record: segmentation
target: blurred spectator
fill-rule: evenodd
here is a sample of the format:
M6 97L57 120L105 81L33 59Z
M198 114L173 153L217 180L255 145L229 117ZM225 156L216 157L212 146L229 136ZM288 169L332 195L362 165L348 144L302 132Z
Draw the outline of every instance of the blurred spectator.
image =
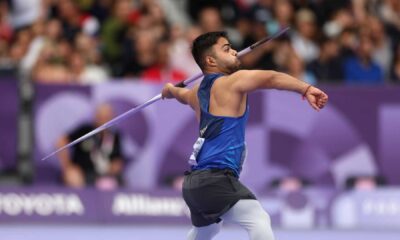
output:
M263 15L270 10L265 9L264 5L260 5L261 2L257 2L259 3L253 6L253 11L258 12L260 14L244 18L240 20L239 30L243 35L243 43L241 49L245 48L257 41L268 36L269 34L267 30L267 19L270 18ZM273 41L267 44L262 45L256 50L258 51L253 51L246 55L241 58L243 68L258 69L274 69L277 67L273 59L276 48L282 45L277 41ZM265 4L267 2L262 2Z
M274 180L270 183L270 187L277 190L284 192L297 192L302 189L306 187L310 184L307 180L298 177L292 176L285 176L287 177L282 177Z
M170 63L169 52L169 47L170 43L166 40L161 40L163 41L158 42L156 48L156 60L154 64L142 72L141 76L144 81L151 82L159 83L164 82L179 82L184 80L187 76L181 71L177 69L172 67Z
M67 39L68 41L72 42L77 34L81 31L86 34L91 35L97 34L99 30L99 23L97 19L90 15L81 11L77 5L76 1L72 0L64 0L62 1L58 1L57 8L57 15L62 22L63 30L63 37Z
M51 19L46 22L39 21L35 23L32 27L33 38L29 45L27 52L22 60L20 65L21 69L25 74L29 74L34 66L36 64L43 49L46 46L53 48L57 43L60 39L62 34L61 22L56 19Z
M101 65L103 64L103 60L100 49L99 42L96 38L91 37L83 33L80 33L76 35L74 42L74 46L76 50L77 51L81 53L85 58L88 64L93 65Z
M287 71L287 59L292 55L296 55L289 39L284 39L280 41L279 41L277 45L273 46L272 46L274 50L273 55L273 64L276 66L272 69L277 69L281 71Z
M123 183L121 175L123 166L123 157L121 151L120 133L112 129L107 129L76 145L72 148L71 153L67 151L63 151L59 153L59 158L61 162L63 180L66 186L76 188L80 188L86 186L94 186L97 188L105 190L114 189ZM113 115L113 110L111 106L107 104L103 104L97 108L94 122L80 125L74 130L66 135L61 137L57 143L58 147L61 147L102 125L112 119Z
M194 39L201 34L201 29L196 25L192 25L194 26L189 27L186 31L181 28L176 26L171 29L171 35L170 56L169 61L172 67L180 70L184 72L186 76L191 76L200 72L200 69L194 60L190 50L191 49L191 45Z
M156 58L155 51L156 53L156 47L161 38L169 38L169 25L166 21L163 11L155 1L149 0L143 2L139 12L137 12L138 16L134 18L130 17L131 21L124 38L122 39L123 47L123 51L121 60L121 64L110 65L115 69L115 67L121 67L120 72L120 76L129 77L139 77L145 69L149 68L155 64Z
M400 44L398 44L393 60L393 64L391 68L391 74L390 76L393 81L397 83L400 83Z
M220 14L220 19L225 26L233 25L236 21L239 14L239 5L238 1L234 0L221 0L217 1L211 0L197 0L195 1L187 1L187 11L190 16L193 20L197 21L199 16L198 15L203 9L208 8L213 8L217 10Z
M347 29L355 27L355 23L354 18L351 13L349 9L340 8L335 13L334 11L332 18L323 25L323 30L325 35L330 38L334 38L339 36L344 29Z
M383 72L379 65L373 61L372 56L373 46L371 40L366 36L361 38L358 46L356 55L347 59L344 63L345 79L347 83L354 84L383 84Z
M29 29L24 29L19 31L14 35L14 37L13 42L9 44L6 44L2 47L6 47L9 49L4 49L4 54L8 54L10 56L3 56L3 58L7 64L9 68L13 69L17 69L18 65L21 61L26 53L29 47L29 44L31 40L31 37Z
M144 70L155 64L157 55L156 57L155 53L157 48L158 39L154 38L152 31L148 30L138 30L133 33L133 42L130 44L133 45L131 50L133 54L125 57L128 57L123 66L122 75L125 77L139 76ZM148 18L141 18L140 22L144 21Z
M324 38L321 42L321 47L318 59L312 61L307 67L314 75L319 82L332 83L338 83L343 82L344 73L343 72L342 59L340 56L340 47L335 39Z
M273 9L274 20L268 22L267 25L268 32L269 34L273 34L286 27L288 27L292 24L294 15L294 10L292 5L290 1L288 0L276 0Z
M317 29L316 20L315 16L313 12L307 9L300 9L296 14L296 19L295 17L296 25L296 31L292 37L292 44L294 49L299 56L307 63L308 63L317 58L319 53L319 47L315 42L317 38Z
M366 21L366 20L368 16L369 7L371 6L371 2L373 1L359 0L353 0L351 1L352 5L352 10L354 17L355 21L360 24Z
M4 39L0 39L0 76L5 77L11 76L15 76L17 72L17 59L13 59L10 54L8 41L7 43Z
M319 25L322 28L323 25L330 19L339 11L344 9L350 13L350 15L352 15L351 13L352 9L351 8L351 4L352 0L348 0L322 1L310 1L298 0L294 2L296 3L303 2L303 6L297 4L295 5L295 9L300 9L298 8L305 7L311 9L317 17Z
M91 1L91 5L86 7L91 14L95 17L97 18L101 25L102 24L103 24L110 14L113 4L113 0L94 0L96 1ZM80 1L81 3L86 1Z
M149 30L155 39L160 40L164 38L170 38L170 26L166 19L163 11L161 7L156 0L143 0L142 13L142 18L147 21L139 21L137 25L137 30Z
M13 35L13 30L8 18L9 12L9 7L6 1L1 1L0 4L0 76L13 76L16 74L17 64L17 59L11 59L10 52L11 42Z
M400 31L400 2L397 0L383 0L381 5L379 9L380 16L382 17L384 23L385 23L389 25L395 29L392 30L395 30Z
M392 60L392 54L393 48L391 40L387 36L383 25L381 21L375 17L371 16L367 19L366 23L368 27L371 40L372 40L373 46L372 58L380 67L383 71L385 79L389 77L390 68L390 64Z
M82 84L95 84L102 83L107 81L109 77L107 73L104 68L93 64L89 64L89 62L84 56L81 52L76 51L70 55L69 62L69 68L72 75L71 77L76 81Z
M237 30L228 26L224 25L222 19L221 14L218 9L219 8L214 7L210 6L212 7L205 7L199 11L197 19L198 21L199 27L201 28L202 32L225 31L226 31L230 40L230 41L234 47L241 45L242 39L242 38Z
M200 10L198 18L199 25L201 28L203 32L209 32L220 31L223 29L223 25L220 14L217 8L213 7L207 7Z
M246 55L242 57L241 61L242 65L245 68L258 69L274 69L278 68L274 60L274 55L282 45L280 43L276 42L271 42L271 44L268 44L260 46L257 50L258 51L253 51Z
M110 64L112 73L115 76L121 76L122 74L121 66L122 62L122 47L121 43L125 43L123 42L126 41L126 35L129 25L134 23L137 19L139 17L139 13L132 7L132 2L128 0L116 0L112 8L113 10L112 14L104 23L101 34L101 38L103 42L103 53L106 60Z
M285 65L288 74L306 82L312 85L316 85L317 81L314 75L310 72L306 70L303 60L300 58L294 53L293 53L289 55L286 61L286 67Z
M9 12L9 7L6 1L1 1L0 4L0 39L1 39L8 42L12 40L11 39L13 35L13 30L8 18Z
M379 9L378 14L381 20L385 27L385 31L391 40L394 45L393 47L396 47L400 42L400 2L396 0L382 0L381 5L377 8Z
M347 189L364 190L373 190L381 186L385 185L385 180L383 177L379 176L350 176L346 181L346 187Z
M256 0L256 3L255 3L250 7L249 14L251 16L256 20L259 22L267 23L268 22L272 20L273 20L273 15L272 10L273 12L273 7L274 1L272 0Z
M13 28L19 30L28 27L36 21L43 17L45 8L43 10L42 0L12 0L7 2L11 3L9 7L10 11L10 17ZM6 1L1 1L4 2Z
M71 47L67 41L63 40L50 45L45 45L36 63L32 72L32 78L36 81L46 83L73 83L73 76L69 70L67 63L67 56L71 51Z
M347 28L343 30L339 36L339 40L338 40L341 47L340 55L345 58L348 57L352 56L355 54L358 44L358 37L356 31L351 28Z

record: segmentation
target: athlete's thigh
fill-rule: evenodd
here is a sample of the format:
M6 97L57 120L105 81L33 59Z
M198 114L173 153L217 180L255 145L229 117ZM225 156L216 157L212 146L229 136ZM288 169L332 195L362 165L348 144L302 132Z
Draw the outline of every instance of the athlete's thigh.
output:
M250 199L242 199L237 202L232 208L221 217L225 222L235 223L242 224L250 223L262 220L262 221L266 221L265 224L270 226L270 219L268 214L263 208L258 200Z

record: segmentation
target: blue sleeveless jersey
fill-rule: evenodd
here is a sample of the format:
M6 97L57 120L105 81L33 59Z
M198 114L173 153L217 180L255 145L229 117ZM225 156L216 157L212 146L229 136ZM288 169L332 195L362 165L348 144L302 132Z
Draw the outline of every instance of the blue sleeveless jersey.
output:
M192 170L209 169L225 169L227 168L233 170L236 176L239 176L246 155L245 132L245 127L249 113L247 103L245 113L239 117L231 117L215 116L209 113L210 92L214 81L224 75L220 73L206 75L200 85L198 91L198 97L201 111L200 120L200 138L204 138L204 142L196 157L196 162L192 166Z

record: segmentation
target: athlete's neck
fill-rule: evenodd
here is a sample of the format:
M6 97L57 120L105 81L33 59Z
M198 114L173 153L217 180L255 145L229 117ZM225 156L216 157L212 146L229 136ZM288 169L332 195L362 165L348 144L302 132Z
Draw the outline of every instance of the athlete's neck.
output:
M215 69L217 70L211 70L207 69L203 71L204 75L213 74L220 74L229 75L230 73L222 71L223 70L219 70Z

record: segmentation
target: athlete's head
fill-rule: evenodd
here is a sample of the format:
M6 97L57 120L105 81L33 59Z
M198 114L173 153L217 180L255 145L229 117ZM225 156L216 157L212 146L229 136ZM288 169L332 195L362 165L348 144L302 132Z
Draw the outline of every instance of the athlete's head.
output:
M192 54L196 62L203 71L208 72L221 72L229 74L239 69L240 65L240 62L237 57L237 51L231 48L226 32L209 32L199 36L194 40L192 48Z

